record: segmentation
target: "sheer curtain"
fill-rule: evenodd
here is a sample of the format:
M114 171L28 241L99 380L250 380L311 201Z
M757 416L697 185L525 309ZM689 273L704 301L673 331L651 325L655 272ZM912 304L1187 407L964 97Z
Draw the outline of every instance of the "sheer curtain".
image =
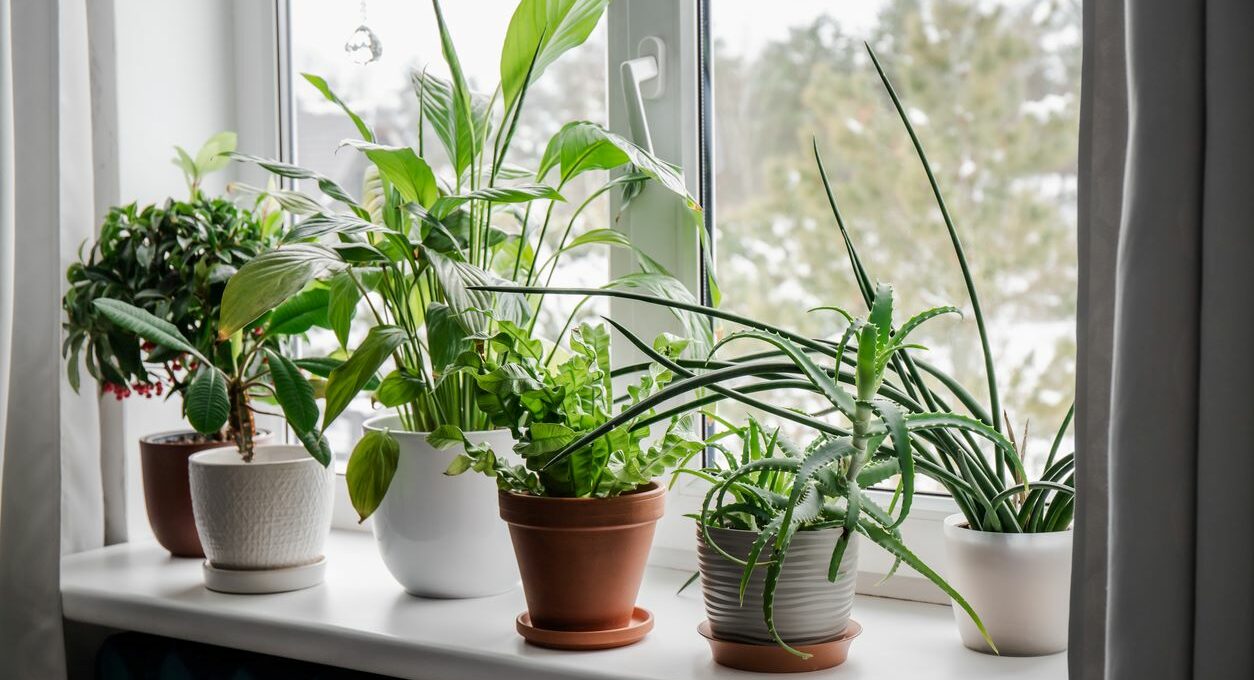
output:
M66 674L59 588L60 555L125 539L117 447L102 448L95 386L88 381L79 396L69 389L60 355L62 275L80 243L94 234L98 188L93 177L93 100L93 86L110 88L112 37L94 46L89 40L87 0L0 0L0 438L3 442L0 484L0 667L5 677L56 678ZM93 16L106 11L93 5Z
M1248 393L1254 381L1254 320L1250 300L1254 287L1254 90L1254 4L1244 0L1086 0L1081 139L1081 264L1078 395L1084 417L1077 431L1077 488L1082 501L1077 513L1070 660L1073 680L1254 678L1254 493L1254 413Z

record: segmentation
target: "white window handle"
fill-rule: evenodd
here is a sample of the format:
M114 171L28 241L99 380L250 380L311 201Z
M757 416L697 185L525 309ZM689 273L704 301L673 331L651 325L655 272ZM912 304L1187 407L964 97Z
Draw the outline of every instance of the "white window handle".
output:
M652 154L653 147L644 104L645 99L656 99L664 95L664 75L666 62L665 45L659 38L651 36L643 39L637 47L637 57L621 63L621 76L630 135L633 142Z

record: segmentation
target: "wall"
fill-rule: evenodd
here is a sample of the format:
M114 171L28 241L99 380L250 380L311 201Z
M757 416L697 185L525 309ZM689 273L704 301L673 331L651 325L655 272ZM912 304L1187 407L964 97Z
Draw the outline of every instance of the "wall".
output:
M119 202L149 203L186 195L187 189L181 171L171 162L176 144L194 154L204 140L223 129L239 131L241 151L273 156L273 106L257 106L257 102L276 71L263 43L267 32L272 30L273 5L263 0L114 0L115 12L117 99L117 161ZM132 541L150 536L143 501L138 458L138 437L151 433L186 428L180 416L178 399L167 401L132 398L123 404L123 436L127 449L128 525ZM206 191L219 192L242 173L255 182L255 171L230 166L205 182ZM249 101L237 102L237 91L249 93ZM246 37L238 47L237 35Z

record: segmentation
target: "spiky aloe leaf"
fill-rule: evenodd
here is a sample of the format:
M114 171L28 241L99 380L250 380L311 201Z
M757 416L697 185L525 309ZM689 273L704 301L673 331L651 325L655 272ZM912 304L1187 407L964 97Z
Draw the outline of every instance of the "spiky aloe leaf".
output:
M775 346L799 367L805 376L820 388L825 397L838 409L847 416L853 417L856 407L854 398L842 389L826 370L822 368L802 349L787 339L776 334L755 330L747 330L733 333L719 341L711 351L711 357L721 347L733 341L746 338L753 338Z

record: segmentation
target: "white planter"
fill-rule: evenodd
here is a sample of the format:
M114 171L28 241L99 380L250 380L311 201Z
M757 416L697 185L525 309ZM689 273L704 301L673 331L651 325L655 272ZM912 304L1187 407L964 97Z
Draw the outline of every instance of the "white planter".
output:
M426 443L426 433L402 432L399 417L389 415L373 418L362 426L368 431L388 430L400 445L398 466L385 498L373 516L374 533L383 561L395 579L412 595L436 598L470 598L498 594L516 587L519 577L507 526L499 517L496 482L492 479L472 471L451 478L443 473L461 449L438 450ZM466 433L473 442L488 444L499 456L511 453L515 442L508 430Z
M233 592L274 592L311 586L321 581L324 566L323 547L330 528L335 473L309 456L304 447L288 445L257 445L253 461L245 464L234 446L207 450L189 457L189 478L194 517L206 557L206 585L212 589Z
M1007 656L1036 656L1061 652L1067 649L1072 540L1072 531L1026 534L1008 534L976 531L966 528L966 519L960 513L947 517L943 525L948 563L947 580L972 606L980 617L1001 654ZM955 605L954 614L963 644L976 651L993 653L965 611Z

